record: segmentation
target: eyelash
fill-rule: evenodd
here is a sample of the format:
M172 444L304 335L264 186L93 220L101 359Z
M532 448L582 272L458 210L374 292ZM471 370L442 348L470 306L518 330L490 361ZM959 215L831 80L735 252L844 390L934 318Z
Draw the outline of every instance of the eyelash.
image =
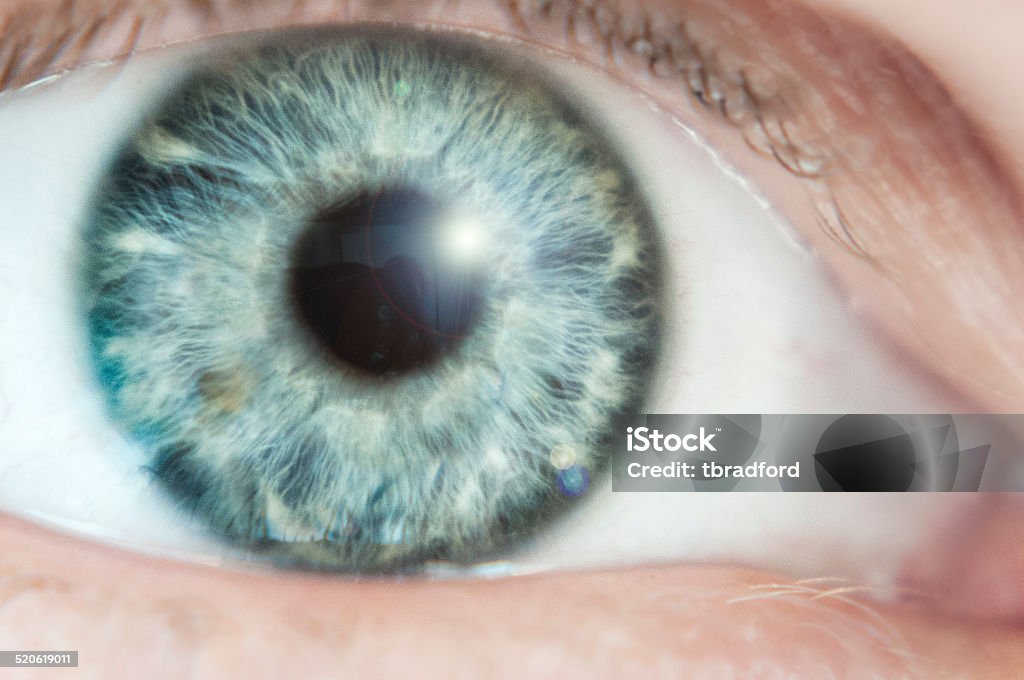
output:
M629 18L605 2L578 0L500 0L500 5L513 22L528 36L535 32L537 22L561 26L561 33L572 46L592 48L595 41L607 63L623 57L635 62L654 79L675 81L697 101L737 128L755 152L776 158L792 174L806 178L820 178L826 165L823 155L796 142L785 122L785 109L779 85L767 72L756 72L751 65L739 65L710 40L696 38L698 30L693 22L683 19L665 24L640 8ZM115 59L123 59L133 54L152 19L166 17L172 9L163 1L147 11L137 6L138 2L124 1L86 21L76 21L75 13L80 4L67 0L45 17L34 6L26 6L9 15L0 28L0 34L29 36L5 43L0 54L0 92L27 85L60 72L64 60L77 66L99 40L112 37L126 24L125 37ZM225 14L237 8L232 4L220 11L211 0L188 0L192 10L200 14L204 22L215 28L225 23ZM350 12L350 0L343 0L332 12L339 17ZM53 35L55 26L60 26L55 39L42 40L40 26L47 26L45 33ZM292 15L300 15L307 4L301 0L293 6Z
M596 65L606 68L624 63L671 91L682 92L711 115L735 129L752 152L773 160L804 187L819 229L845 252L883 269L847 217L831 187L829 176L841 165L823 142L830 137L810 115L796 116L806 104L792 80L724 49L684 7L672 20L641 7L630 10L615 8L606 0L454 0L440 4L452 11L465 2L493 3L523 37L546 44L538 35L554 31L563 50L577 54L597 54ZM78 2L65 0L55 14L45 18L28 5L7 19L0 34L16 34L13 28L30 24L67 26L55 42L41 47L38 56L31 58L32 43L41 31L23 31L31 39L0 46L0 93L17 82L28 85L52 74L59 75L61 61L81 61L97 41L115 39L119 30L126 35L114 61L124 60L136 52L153 19L169 17L172 10L167 0L154 3L149 11L143 10L143 0L125 0L88 21L72 21ZM403 2L358 9L355 0L338 0L325 20L373 21L391 17L391 6L401 6L393 12L422 13L426 23L437 23L433 5L422 9ZM231 0L219 9L212 0L185 0L213 32L232 33L228 25L244 5ZM285 22L297 25L309 22L309 0L296 0Z
M493 6L524 37L531 40L542 32L556 32L557 42L571 49L597 52L599 66L625 62L675 91L684 92L718 118L735 128L755 154L775 160L786 172L803 183L820 230L847 253L885 269L848 220L833 190L832 176L839 171L856 173L855 163L831 151L831 139L837 131L822 123L833 112L819 106L816 115L808 115L807 88L777 60L744 58L725 48L706 25L729 24L732 31L741 33L767 19L780 34L798 18L773 5L761 8L762 16L733 21L745 8L714 6L719 15L712 21L697 21L694 10L707 8L696 2L661 14L645 6L625 9L608 0L451 0L424 5L401 1L365 6L355 0L336 0L325 15L312 16L310 0L295 0L281 18L284 25L407 20L411 12L419 24L448 24L463 6ZM172 0L121 0L99 14L87 3L65 0L47 13L30 4L12 11L0 25L0 35L21 37L0 42L0 92L55 77L89 61L122 60L138 50L151 27L177 14ZM904 48L883 43L855 27L815 16L812 24L787 35L791 42L805 42L803 59L822 58L823 38L829 51L857 51L867 43L872 56L867 63L839 65L835 78L857 77L862 69L890 68L895 79L928 92L943 88ZM239 0L181 0L211 33L232 33L239 29L231 24L253 12ZM92 48L100 42L121 43L113 55L91 55ZM43 38L56 32L56 40Z
M714 112L742 132L750 148L763 155L774 157L793 174L804 178L819 177L824 170L824 161L820 154L795 142L785 123L785 105L777 78L729 56L710 40L697 38L699 29L691 20L678 20L668 28L654 29L654 18L643 16L630 20L608 8L606 4L548 0L535 0L536 15L545 21L562 23L562 32L578 47L588 47L588 36L596 37L607 63L623 57L633 60L652 78L675 82L705 108ZM531 28L520 6L528 3L521 0L508 0L509 9L517 8L521 27L529 32ZM616 53L616 45L620 45L623 54Z
M731 111L735 112L735 108L730 109L724 98L720 97L708 96L705 103L711 111L716 112L728 118L728 112ZM661 79L669 78L665 72L665 67L657 65L665 63L651 59L648 55L643 58L647 59L648 68L651 74ZM707 74L712 71L699 71L706 80ZM634 48L634 54L639 49L639 52L645 52L646 48L643 49ZM709 83L715 84L715 80L708 80ZM578 37L572 33L574 40ZM673 54L670 49L669 54ZM655 50L652 46L651 50Z
M834 157L819 146L798 142L793 119L794 104L787 99L795 89L778 76L727 53L711 39L697 37L700 31L694 22L684 19L656 30L654 17L644 15L628 20L608 8L607 3L561 0L505 0L506 7L519 18L518 24L528 35L533 31L523 7L532 6L537 17L546 22L560 23L565 38L577 48L601 47L605 64L627 59L652 79L677 85L705 110L715 115L739 132L748 148L762 157L773 159L790 175L805 182L816 211L819 227L834 243L858 258L873 259L851 225L827 183L827 176L834 166ZM815 139L814 132L805 135Z
M628 16L605 0L497 0L497 5L525 36L532 37L543 29L559 26L562 40L575 51L597 49L605 65L625 61L654 80L665 82L688 93L692 99L737 130L749 148L762 157L773 158L787 173L806 182L821 230L834 242L858 258L873 259L844 214L826 180L834 159L820 148L797 141L792 102L786 100L795 89L782 82L779 76L727 53L712 38L700 37L701 29L693 20L682 18L668 20L640 7ZM55 40L43 41L41 46L32 45L41 30L21 30L28 38L0 45L0 93L19 85L23 87L61 73L61 60L71 62L63 73L84 61L92 45L124 28L125 37L114 61L133 55L153 18L166 18L173 9L163 0L145 11L140 0L125 0L86 21L75 21L75 0L65 0L51 15L44 17L30 5L10 15L0 28L0 34L17 35L21 26L63 27ZM217 7L213 0L186 0L203 22L218 32L236 11L247 11L242 3ZM336 17L347 17L353 12L353 0L340 0L331 12ZM297 0L289 13L298 17L309 7L308 0ZM362 21L384 18L388 10L374 7Z

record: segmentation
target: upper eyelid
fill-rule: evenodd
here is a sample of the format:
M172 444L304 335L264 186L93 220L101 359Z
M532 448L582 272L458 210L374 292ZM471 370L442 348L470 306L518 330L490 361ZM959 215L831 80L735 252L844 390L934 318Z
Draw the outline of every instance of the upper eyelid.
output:
M360 0L333 0L328 16L317 16L318 21L387 20L409 13L427 21L444 21L458 14L464 6L488 6L502 13L515 32L529 39L537 32L558 32L566 47L597 48L605 60L627 62L656 79L670 81L740 130L748 146L763 156L773 157L787 172L804 179L827 178L839 154L825 132L816 121L809 125L804 96L810 88L776 58L770 66L758 62L773 59L754 52L738 56L715 33L717 18L743 13L743 1L716 6L709 21L703 0L623 2L616 0L436 0L426 3L409 0L391 0L364 7ZM117 0L104 9L102 0L45 0L0 10L0 94L69 71L83 64L123 59L136 51L224 33L272 28L249 16L272 7L285 13L276 18L291 26L309 23L302 15L313 0ZM823 57L820 32L835 38L835 50L853 50L851 62L872 57L875 66L909 73L925 91L943 87L906 49L866 28L816 17L815 25L799 29L788 38L816 44L802 57L813 60ZM868 256L843 220L843 211L836 206L829 216L840 243L855 255ZM190 22L198 34L168 38L161 27L170 19ZM766 11L773 23L786 23L799 9L769 4ZM833 69L841 76L861 75L838 58ZM695 36L693 14L701 14L702 21ZM826 203L834 202L824 185ZM802 136L793 131L802 124Z
M110 56L131 53L148 19L140 10L145 1L119 1L107 9L68 0L59 2L22 4L0 12L0 93L29 84L64 70L70 70L86 61L89 50L104 38L110 38L117 31L123 31L123 21L127 19L129 28L120 48L115 50Z
M781 87L758 68L758 79L751 79L752 64L732 57L711 38L696 39L686 18L686 1L674 4L669 15L656 17L641 6L627 11L611 3L588 0L477 0L500 8L517 29L529 37L539 24L559 25L567 43L584 43L587 36L604 44L607 60L614 49L629 56L627 60L656 78L674 78L696 99L738 127L753 150L776 158L789 172L806 178L823 172L823 155L818 151L800 147L790 137L783 117L791 111L796 87ZM157 35L154 45L141 43L174 12L185 12L199 33L216 34L232 23L232 18L253 10L253 4L230 0L218 4L215 0L119 0L105 10L90 1L63 0L45 3L24 4L0 13L0 94L92 62L123 59L139 48L159 47L171 43ZM339 0L331 10L338 20L352 13L353 0ZM384 4L383 18L402 5L421 11L422 3L401 0ZM285 19L300 17L307 2L300 0L292 4ZM465 0L451 0L438 5L459 5Z
M15 89L93 61L113 60L131 55L154 26L165 21L172 12L186 12L203 36L223 30L237 17L251 11L253 4L227 0L219 5L213 0L119 0L108 8L91 7L92 1L54 0L48 4L26 4L0 12L0 92ZM759 106L766 97L746 79L747 69L726 69L722 47L690 36L686 19L686 0L676 3L671 14L657 20L642 7L623 10L612 3L588 0L474 0L500 8L515 25L529 35L532 23L560 24L568 42L581 42L580 34L592 33L611 50L614 43L639 58L653 75L678 75L692 92L709 105L720 107L725 115L737 109L735 95ZM391 17L397 5L429 17L432 11L411 0L382 3L381 19ZM348 18L357 0L338 0L331 9L336 20ZM300 17L309 0L296 0L287 13L286 20ZM433 5L462 6L467 0L443 0ZM740 89L729 94L720 88L728 83ZM147 48L168 44L157 35L157 42ZM91 53L101 41L107 44L101 51ZM264 0L264 7L275 3Z
M261 0L245 5L238 0L122 0L101 15L60 19L56 25L82 25L92 38L78 42L65 36L58 47L25 33L57 20L61 8L83 12L87 1L94 10L101 0L57 0L47 8L22 6L0 20L0 82L27 85L42 76L69 70L68 55L103 62L136 46L141 50L220 35L323 23L398 21L480 32L538 45L601 66L628 83L650 76L639 88L685 120L684 91L703 101L716 117L730 121L754 150L777 161L792 177L765 174L768 201L776 203L831 266L845 268L843 286L863 302L877 279L899 288L902 272L914 272L916 280L941 282L947 289L953 282L927 263L950 260L940 237L969 222L983 253L1006 253L999 235L1022 216L1023 191L1007 168L1014 162L956 100L944 82L912 50L878 28L847 17L818 13L798 0L646 0L631 6L628 0L435 0L431 2L334 0L314 18L316 0ZM965 378L955 365L916 343L922 332L888 319L881 324L914 352L923 352L958 386ZM1009 276L1001 266L983 267L979 261L962 262L976 293L1005 289ZM963 319L975 318L962 291L945 291ZM488 8L500 28L466 22L464 15ZM175 17L177 37L164 32L173 4L193 18ZM728 145L737 139L734 132L727 139L709 126L700 128ZM730 156L740 171L755 169L749 159ZM867 314L885 318L887 312L871 301ZM280 23L267 24L262 10L270 11ZM106 54L88 47L105 43ZM183 21L193 33L179 35ZM1005 353L993 365L1006 364Z
M506 22L511 37L531 40L543 33L569 51L587 51L593 60L628 66L689 95L738 130L749 148L778 162L789 174L805 180L823 233L850 254L884 268L861 239L832 190L833 175L856 176L867 169L864 158L854 158L841 146L847 133L832 107L856 108L886 105L884 90L913 89L913 105L954 112L930 121L943 136L960 140L960 151L969 151L996 176L1005 176L999 155L991 149L936 76L905 47L869 27L813 13L795 3L771 2L760 6L739 0L719 3L702 0L512 0L391 0L364 4L363 0L332 0L327 14L306 15L316 0L119 0L102 10L102 0L45 0L0 11L0 94L87 63L124 59L135 51L224 34L327 22L379 21L401 19L458 26L462 11L489 8ZM170 19L192 23L192 35L167 37L161 27ZM255 13L270 9L283 13L271 27ZM806 83L800 62L805 62L819 83ZM749 49L748 41L770 48L765 51ZM865 79L880 81L878 89L865 85ZM787 55L776 42L791 42ZM859 90L882 89L882 96Z

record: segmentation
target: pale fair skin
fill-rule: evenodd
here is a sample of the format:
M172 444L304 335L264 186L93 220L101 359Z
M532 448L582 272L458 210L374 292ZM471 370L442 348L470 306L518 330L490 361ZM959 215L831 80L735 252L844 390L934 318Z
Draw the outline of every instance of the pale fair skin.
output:
M79 649L83 660L79 671L22 671L24 677L138 675L142 677L269 677L345 675L482 676L558 676L772 677L1019 677L1024 661L1024 597L1016 587L1024 570L1016 529L1021 510L1012 498L986 496L976 503L974 531L937 522L905 568L905 583L944 597L867 603L826 580L799 582L782 575L733 566L677 565L583 573L558 573L491 581L360 581L286 573L247 573L144 556L52 533L11 517L0 520L0 643L6 649ZM766 110L781 110L791 140L816 162L800 167L795 158L748 154L733 125L713 125L705 134L763 189L816 248L865 319L981 411L1024 411L1024 327L1013 322L1024 279L1019 198L1024 190L1024 82L1008 74L1008 65L1024 63L1024 44L1017 38L1024 8L1009 0L971 3L914 0L666 1L649 3L661 17L685 11L698 37L721 47L722 61L749 65ZM87 45L3 78L16 85L70 64L61 59L89 60L224 31L364 18L370 11L357 2L341 11L332 3L263 3L246 12L223 12L215 30L169 2L160 22L114 21ZM516 19L487 1L421 11L427 21L475 27L540 43L567 30L564 18L527 14ZM841 220L831 222L845 247L826 237L810 199L821 187L821 164ZM690 94L651 87L666 107L718 120L720 113L695 113ZM604 65L613 75L637 81L636 55L618 55ZM576 23L576 45L597 63L605 43ZM0 8L10 12L24 3L4 2ZM793 168L815 177L796 180ZM734 69L718 63L724 80Z

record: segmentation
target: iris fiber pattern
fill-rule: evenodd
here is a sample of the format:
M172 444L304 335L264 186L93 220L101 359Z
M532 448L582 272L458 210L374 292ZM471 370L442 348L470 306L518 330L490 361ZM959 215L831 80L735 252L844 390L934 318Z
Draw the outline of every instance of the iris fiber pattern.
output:
M131 134L101 181L84 233L83 298L93 360L113 418L146 452L148 468L173 499L229 541L290 563L361 572L411 568L429 559L471 560L528 534L574 501L560 491L550 451L569 444L579 466L596 474L604 469L616 417L639 409L660 344L660 265L655 225L645 199L613 144L543 77L492 53L473 40L424 32L378 29L277 38L219 54L178 86ZM475 217L482 230L481 268L486 274L482 311L456 351L425 371L377 380L333 360L300 321L289 292L289 255L313 218L352 197L395 187L411 189Z

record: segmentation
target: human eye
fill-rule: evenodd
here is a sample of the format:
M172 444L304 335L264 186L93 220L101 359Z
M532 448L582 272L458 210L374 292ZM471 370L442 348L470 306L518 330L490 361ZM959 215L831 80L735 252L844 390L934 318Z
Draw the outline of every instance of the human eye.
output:
M744 381L749 396L718 398L721 405L754 409L768 397L780 408L792 392L768 381L774 347L794 337L785 324L795 305L819 315L814 324L840 323L808 258L771 232L779 226L743 192L698 176L724 173L683 143L651 159L652 142L633 132L613 135L581 121L580 110L554 96L530 61L494 57L452 36L379 29L249 38L203 57L137 124L100 174L75 238L90 363L99 380L85 382L106 401L112 441L121 430L139 454L123 458L148 471L162 491L212 536L288 563L364 572L418 566L428 559L466 562L502 547L575 501L584 489L566 486L598 475L618 412L711 407L715 390ZM121 511L89 499L90 490L121 485L103 482L77 492L91 508L90 523L111 532ZM451 227L470 229L480 251L449 261ZM658 115L638 107L618 116L665 138ZM716 305L745 316L752 333L723 334ZM62 521L83 519L69 508L28 507ZM551 464L549 452L569 449L576 460L568 471ZM791 360L796 369L828 340L822 337ZM612 146L620 146L643 174L635 180ZM730 369L723 347L754 357ZM616 549L607 554L624 561L656 556ZM138 493L119 496L136 507L157 502ZM855 348L847 350L877 361L866 338ZM659 353L666 367L659 378L651 373ZM742 267L760 266L755 283ZM136 59L135 73L155 73ZM822 382L847 390L839 377ZM754 292L769 283L769 297Z
M842 230L850 219L851 208L847 205L841 212L830 214L834 221L827 222L826 226L833 230L833 235L841 240L846 237L848 247L846 251L837 250L846 253L843 257L850 255L856 257L852 265L846 265L856 272L861 271L856 267L864 267L883 266L878 264L879 260L885 261L884 253L880 253L877 245L871 244L862 227L856 236L852 236ZM706 98L729 119L731 123L736 123L730 119L740 115L735 111L730 111L729 105L723 105L723 101L716 92L715 84L716 74L711 72L698 72L686 75L690 80L690 89L701 91ZM527 24L535 28L529 34L534 40L540 40L546 28L555 25L560 26L559 21L565 18L564 12L559 16L560 6L556 4L553 9L551 5L545 5L534 11L521 8ZM597 23L597 14L588 11L567 23L573 33L573 42L594 47L601 47L600 33L598 30L596 39L594 32L600 24L588 23L592 18ZM654 51L648 53L648 48L643 45L643 36L636 36L638 40L631 42L632 58L638 59L642 62L645 58L649 60L649 68L654 73L655 83L659 85L665 81L659 81L658 69L664 69L664 63L649 58L650 54L655 53L664 48L664 44L657 45L657 41L650 42L649 49ZM805 174L816 174L816 168L826 161L831 160L826 157L783 157L779 159L791 171L795 169ZM894 197L886 196L875 202L864 201L864 205L872 206L880 212L885 212L887 208L893 208ZM931 322L930 312L923 307L921 311L914 311L920 315L915 321L927 324ZM762 151L767 151L770 155L786 151L785 147L775 150L762 146ZM832 201L828 204L828 208L849 203L848 199L842 202ZM939 398L939 402L946 405L952 397L944 396ZM613 62L609 69L614 71L618 68ZM846 190L853 192L858 189L847 186ZM842 219L835 221L838 214L844 215ZM716 136L718 132L708 132L709 136ZM862 220L857 220L853 223L860 225ZM662 87L654 87L653 90L662 90ZM984 189L984 181L978 185ZM944 177L947 182L952 180L948 177ZM815 208L822 207L817 204L813 204ZM754 144L757 145L757 139L753 139ZM601 58L595 55L595 61ZM987 210L996 210L990 206ZM684 367L680 373L687 371ZM866 170L859 174L867 174ZM817 233L817 231L809 231L809 233ZM831 195L830 199L838 198ZM876 224L883 223L880 219ZM696 322L695 315L692 322ZM789 150L793 151L796 145ZM828 219L827 212L824 217ZM616 35L616 40L621 37ZM673 99L670 95L667 99ZM693 404L697 401L689 401ZM397 11L390 9L386 11ZM552 19L553 16L559 20ZM676 378L681 378L677 374ZM858 249L862 252L857 253ZM652 38L655 36L646 36Z

